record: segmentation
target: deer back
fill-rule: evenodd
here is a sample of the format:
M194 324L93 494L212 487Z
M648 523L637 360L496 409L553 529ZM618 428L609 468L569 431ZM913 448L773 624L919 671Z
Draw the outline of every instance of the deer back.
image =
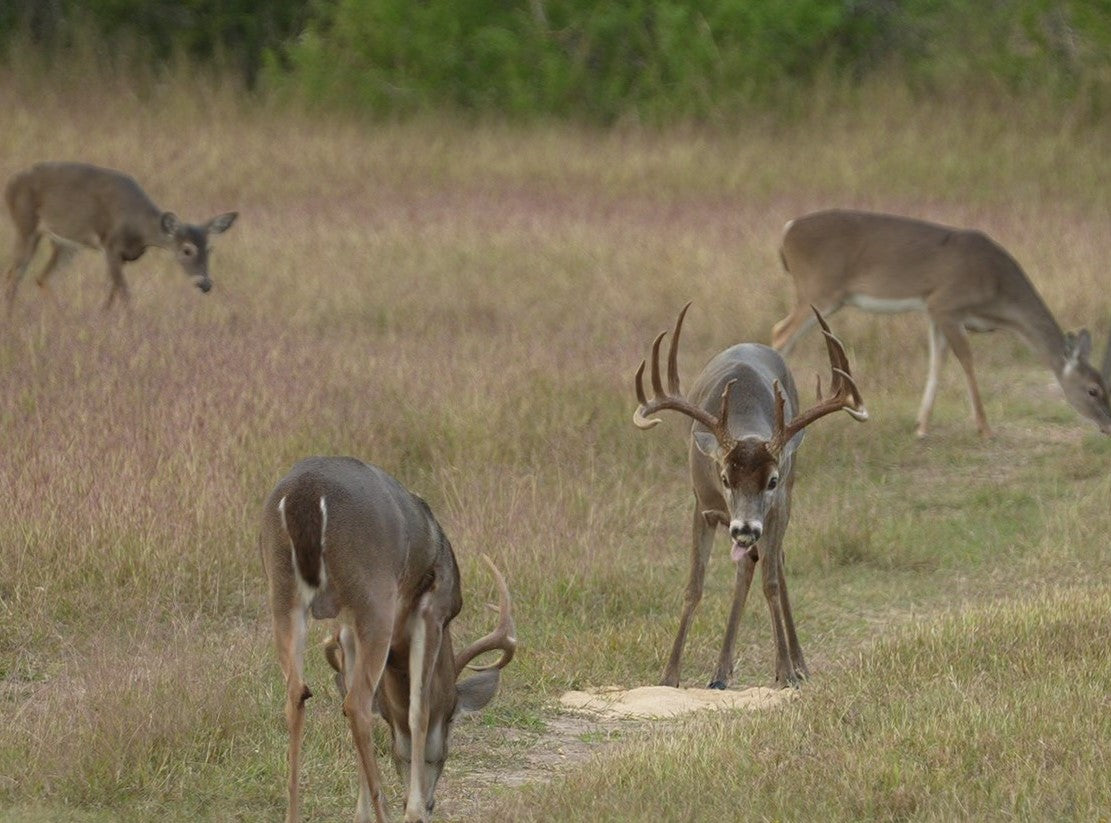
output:
M274 489L266 506L264 534L271 534L269 563L287 565L295 555L299 577L311 586L322 588L313 604L314 617L331 617L344 610L361 611L376 597L394 596L400 607L399 628L421 595L433 585L450 594L445 605L445 623L456 615L462 606L457 565L448 541L424 501L380 469L353 458L315 457L300 461ZM281 520L283 513L290 537L286 539ZM313 542L313 532L327 537ZM298 531L308 532L299 540Z
M162 212L133 178L116 171L81 163L50 163L38 163L25 173L25 184L34 190L40 222L51 232L71 241L89 244L95 239L98 243L123 228L141 238L144 243L164 245L160 223Z

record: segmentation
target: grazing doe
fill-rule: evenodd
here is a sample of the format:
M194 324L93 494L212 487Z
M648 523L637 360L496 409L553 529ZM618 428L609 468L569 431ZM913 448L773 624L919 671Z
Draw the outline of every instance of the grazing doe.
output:
M183 270L203 293L213 288L208 270L209 238L230 229L237 216L236 211L222 214L201 225L184 224L173 213L160 210L134 179L120 172L80 163L40 163L10 178L4 196L17 232L16 253L7 273L7 300L10 313L20 283L44 235L52 245L50 258L35 279L38 286L53 298L46 279L81 247L103 250L112 287L104 307L109 308L118 294L125 303L130 299L123 273L123 264L138 259L151 246L172 250Z
M658 334L651 349L651 382L654 396L649 401L643 387L644 360L636 372L635 383L638 404L633 423L645 430L661 421L648 416L669 409L693 418L689 441L689 463L695 500L690 574L678 631L661 681L662 685L675 687L679 685L681 656L695 608L701 600L707 562L718 525L727 528L732 541L731 559L737 564L734 596L717 669L708 687L724 690L732 674L735 635L757 562L761 562L763 589L770 612L776 648L776 682L781 686L796 686L809 675L796 634L786 586L782 543L790 516L794 458L806 427L823 416L843 409L859 421L868 417L852 375L844 348L815 309L824 334L832 370L830 395L824 399L819 378L817 404L801 413L794 379L778 352L759 344L736 344L713 357L698 376L688 398L680 392L677 358L680 333L689 302L678 315L668 353L668 387L665 394L660 375L659 349L666 332Z
M1099 372L1090 364L1091 340L1088 330L1065 334L1017 262L1001 246L979 231L959 229L894 215L832 209L803 216L786 224L780 252L783 265L794 281L798 300L792 312L772 328L772 346L786 354L814 322L808 307L814 305L828 316L846 304L873 312L925 311L929 320L929 373L917 420L917 436L926 436L942 366L951 347L965 374L973 415L981 436L991 435L973 369L972 353L966 333L1004 328L1018 333L1053 372L1068 402L1083 416L1095 422L1103 434L1111 434L1111 338Z
M505 579L488 559L499 590L500 617L497 629L455 654L449 626L462 607L459 571L452 547L426 503L381 469L353 458L312 457L299 462L276 486L265 503L260 539L279 660L286 682L286 715L289 731L289 822L298 820L298 776L305 701L312 695L303 679L303 657L309 612L317 619L338 618L339 628L327 645L363 774L355 819L361 823L387 820L372 738L372 709L378 712L390 727L394 765L407 785L406 821L425 821L433 810L435 790L448 752L448 739L453 721L463 714L483 708L497 692L501 670L514 656L517 641ZM498 662L478 669L480 673L459 682L460 673L480 654L497 649L503 652Z

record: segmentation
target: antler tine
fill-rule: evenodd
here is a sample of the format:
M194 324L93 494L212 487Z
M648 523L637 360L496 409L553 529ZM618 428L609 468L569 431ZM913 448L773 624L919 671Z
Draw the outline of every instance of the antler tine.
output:
M828 324L816 307L810 306L821 326L831 364L831 391L834 397L851 396L852 406L847 404L842 408L858 421L868 420L868 414L863 402L862 396L852 376L848 357L842 342L831 330ZM819 401L822 394L819 387Z
M773 453L777 453L796 435L812 422L835 411L844 410L858 421L867 420L868 414L855 381L851 374L847 355L841 341L833 334L821 313L812 306L825 338L831 369L831 395L827 398L822 397L820 376L818 380L818 397L816 405L805 411L799 413L788 423L784 423L784 400L780 387L776 383L776 429L769 447Z
M713 430L719 442L724 444L725 440L728 439L728 416L729 418L730 393L737 379L735 378L726 383L721 395L721 409L718 421L718 425Z
M655 339L652 346L651 358L652 364L651 379L654 395L657 397L663 396L663 391L659 366L659 349L661 342L668 332L664 331L659 334Z
M677 411L701 423L713 432L723 446L727 445L728 435L724 422L704 409L690 402L680 393L677 360L678 342L684 317L691 304L689 303L679 312L668 354L668 373L669 393L663 392L659 360L659 347L666 332L660 333L653 342L651 356L651 376L653 395L651 401L646 397L643 385L643 378L646 362L642 361L636 373L634 383L639 404L633 416L633 422L638 428L648 429L662 421L648 416L664 410Z
M513 659L517 645L515 626L512 616L510 595L505 579L488 555L483 554L482 558L493 573L499 592L499 622L495 629L487 635L474 642L456 656L455 667L457 678L464 668L480 671L503 668ZM492 664L484 666L470 666L470 661L484 652L501 649L503 653L499 660Z
M781 385L778 380L773 380L773 389L775 397L775 425L773 442L785 428L785 398L783 394Z
M642 360L635 374L635 385L637 398L640 405L647 405L647 399L643 387L642 380L646 362Z
M678 349L682 326L685 316L693 301L689 301L681 310L678 316L670 344L668 358L668 393L675 395L680 395L680 387L677 360Z

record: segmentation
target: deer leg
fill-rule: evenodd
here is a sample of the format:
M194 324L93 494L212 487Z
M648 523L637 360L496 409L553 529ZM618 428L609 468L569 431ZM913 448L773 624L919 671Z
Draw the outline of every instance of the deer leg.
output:
M661 682L665 686L678 687L681 657L693 614L702 597L703 587L707 561L712 547L716 526L707 523L701 512L701 507L696 499L694 508L690 575L686 589L679 627Z
M362 773L356 816L357 823L369 823L372 809L376 823L383 823L387 820L380 777L372 739L373 715L373 700L387 660L394 618L391 598L391 608L380 610L355 626L353 676L347 678L348 690L343 704L360 762Z
M306 632L306 611L301 605L294 605L286 613L274 614L274 626L279 662L286 681L286 700L285 713L289 735L288 754L289 773L287 823L296 823L299 819L299 764L304 722L304 703L312 695L303 679L303 661Z
M793 349L796 341L816 322L810 310L808 301L800 300L788 315L773 326L771 343L772 347L786 355Z
M762 586L770 613L776 649L776 683L782 687L797 687L800 681L800 677L794 667L790 654L780 585L781 581L778 568L781 548L776 541L770 541L761 555Z
M718 665L714 678L709 684L709 688L725 690L733 671L733 664L736 633L754 574L756 562L747 552L737 565L734 596Z
M927 381L917 418L917 427L916 432L918 437L925 437L928 431L929 421L935 400L940 378L940 373L945 361L948 351L945 337L941 332L933 319L929 317L928 322L929 354L929 367Z
M796 344L817 322L811 307L811 301L800 298L800 300L788 316L774 325L772 331L772 347L779 351L783 356L788 356ZM838 300L821 301L819 309L827 318L833 314L841 308L842 302ZM819 305L819 301L814 301L815 305Z
M36 285L46 294L53 304L58 305L57 297L48 285L47 280L55 270L64 265L74 256L76 249L54 241L52 245L51 255L45 266L35 279Z
M949 322L940 326L945 338L965 373L974 418L981 436L990 437L992 433L987 421L974 373L971 348L966 334L963 329L958 323Z
M104 310L110 309L118 292L123 303L129 306L130 300L128 288L122 271L123 259L116 253L109 251L106 253L108 272L112 285L107 299L104 305Z
M780 552L777 567L777 571L779 579L779 591L787 638L788 652L795 671L799 679L808 679L810 675L798 640L789 599L785 575L785 562L783 552Z
M9 315L12 309L19 284L25 274L32 259L42 236L41 232L36 231L25 236L21 236L18 241L16 253L12 263L6 273L6 297Z
M430 610L431 591L422 597L421 607L412 620L410 640L409 671L410 696L408 717L411 745L409 790L404 819L408 823L417 823L425 820L427 787L424 786L425 756L429 718L429 704L433 669L442 640L442 624Z

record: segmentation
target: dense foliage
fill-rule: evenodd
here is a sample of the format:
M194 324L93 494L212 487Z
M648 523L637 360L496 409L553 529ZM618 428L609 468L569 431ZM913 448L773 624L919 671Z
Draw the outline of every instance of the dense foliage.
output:
M64 49L78 34L95 36L109 54L122 41L155 66L181 56L241 72L248 86L266 85L316 103L349 106L383 115L446 108L514 116L568 116L606 122L625 117L656 122L734 117L741 111L782 105L789 93L821 81L847 87L871 78L895 76L921 93L939 95L970 90L1009 94L1039 91L1068 100L1079 96L1100 111L1111 96L1111 2L1107 0L1002 0L973 4L952 0L633 0L617 4L600 0L324 0L183 0L108 0L89 8L77 0L17 1L0 12L0 34L7 43L20 35L46 50Z

